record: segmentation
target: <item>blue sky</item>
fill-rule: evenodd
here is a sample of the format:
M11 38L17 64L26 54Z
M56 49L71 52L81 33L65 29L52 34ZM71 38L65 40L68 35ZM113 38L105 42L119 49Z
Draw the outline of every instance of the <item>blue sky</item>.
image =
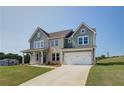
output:
M107 51L109 51L110 55L124 55L124 7L0 7L0 50L1 52L10 53L8 52L16 53L20 53L21 50L30 48L29 47L29 45L28 40L36 28L38 26L39 26L48 32L52 32L67 29L74 29L74 30L78 27L81 22L85 22L87 24L91 27L95 27L97 31L97 44L96 55L98 56L102 54L106 54Z

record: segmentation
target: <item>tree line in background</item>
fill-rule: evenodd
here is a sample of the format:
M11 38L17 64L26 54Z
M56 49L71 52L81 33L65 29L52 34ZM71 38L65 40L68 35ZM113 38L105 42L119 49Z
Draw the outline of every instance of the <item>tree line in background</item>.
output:
M7 59L17 59L21 65L22 62L22 56L18 55L19 54L8 53L6 54L2 52L0 52L0 60ZM24 61L25 63L29 63L30 58L29 54L26 54L24 57L25 60Z
M101 60L107 58L105 55L100 55L102 56L96 57L96 61Z
M108 56L107 54L107 56L103 54L104 55L102 55L98 57L96 57L96 61L97 61L104 59L111 58L120 57L124 55L118 56Z
M104 54L100 55L102 56L96 57L96 61L108 58L110 57L110 55L108 51L105 56Z

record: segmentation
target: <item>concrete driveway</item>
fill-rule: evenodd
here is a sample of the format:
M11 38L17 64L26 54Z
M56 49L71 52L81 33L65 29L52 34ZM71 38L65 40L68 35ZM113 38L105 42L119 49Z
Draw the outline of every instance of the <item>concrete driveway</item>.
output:
M91 65L63 65L60 67L54 69L56 70L53 70L44 74L41 75L37 77L22 84L19 86L84 86L86 82L90 68L93 66Z

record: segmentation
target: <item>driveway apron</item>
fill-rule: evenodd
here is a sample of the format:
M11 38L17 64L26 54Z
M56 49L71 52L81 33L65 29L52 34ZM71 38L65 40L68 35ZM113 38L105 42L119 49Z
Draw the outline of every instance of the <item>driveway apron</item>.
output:
M93 66L91 65L63 65L60 67L56 68L53 70L41 75L26 82L20 85L21 86L84 86L86 82L90 68Z

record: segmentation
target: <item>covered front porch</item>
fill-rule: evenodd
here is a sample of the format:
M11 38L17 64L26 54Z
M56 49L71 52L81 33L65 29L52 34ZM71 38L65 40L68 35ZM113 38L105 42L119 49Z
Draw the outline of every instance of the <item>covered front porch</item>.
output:
M48 54L46 53L48 53L46 49L27 49L29 50L24 50L22 51L23 55L22 60L22 64L25 64L24 60L26 60L24 58L25 54L29 54L30 56L30 62L28 63L33 64L38 64L38 65L42 64L46 64L47 60L46 58Z

